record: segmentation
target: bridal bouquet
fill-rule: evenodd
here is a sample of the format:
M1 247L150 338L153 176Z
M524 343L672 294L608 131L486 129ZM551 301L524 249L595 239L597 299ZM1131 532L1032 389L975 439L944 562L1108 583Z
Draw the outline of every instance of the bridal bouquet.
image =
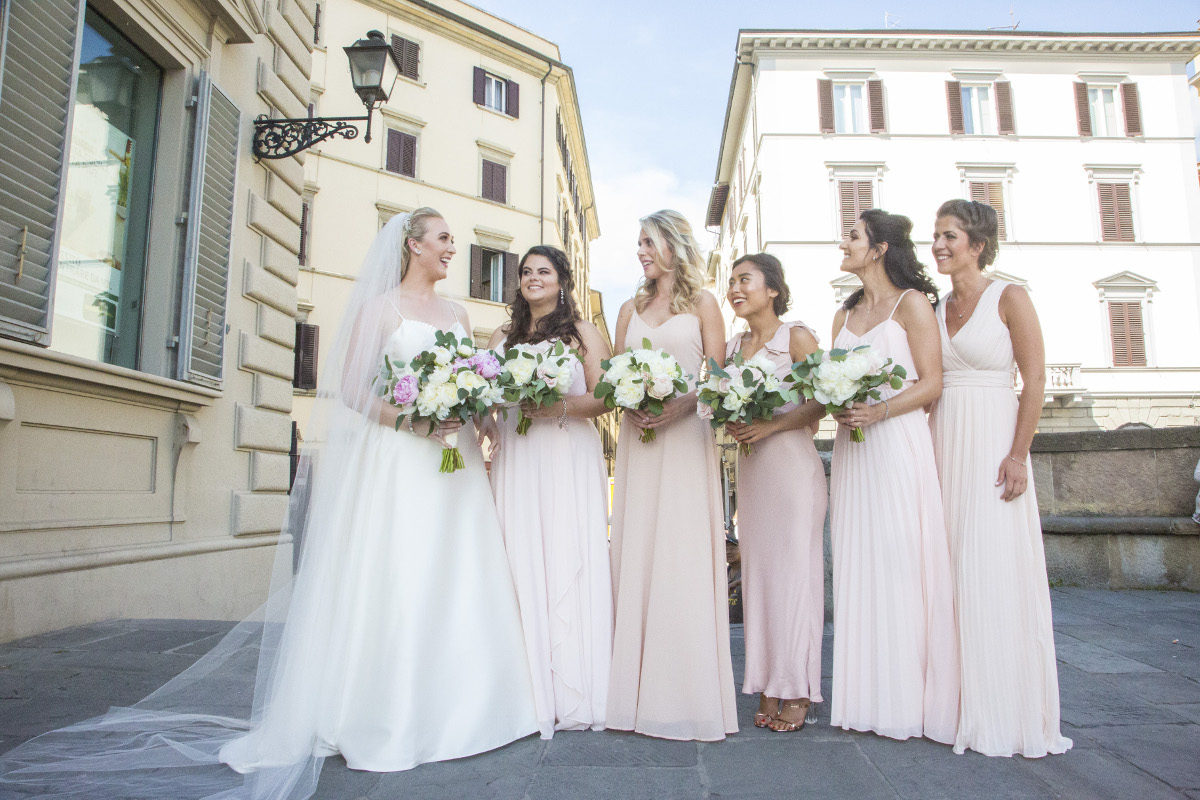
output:
M885 384L900 390L907 371L899 364L892 366L891 358L885 359L868 345L862 345L851 350L833 348L827 351L818 350L810 354L805 361L794 364L791 372L785 380L795 383L797 389L805 398L813 399L825 405L827 412L832 413L846 409L852 402L864 402L869 398L878 400L882 397L877 387ZM853 428L852 439L862 443L865 439L861 428Z
M411 424L427 421L431 434L439 422L454 418L466 421L473 416L485 413L489 407L502 401L503 394L498 382L502 364L490 350L478 350L468 338L459 339L452 333L437 331L434 346L420 353L407 366L394 363L385 355L379 375L376 380L380 394L385 400L401 409L396 421L397 431L407 417ZM451 473L463 468L464 464L455 433L445 437L440 473Z
M605 401L606 408L613 409L618 407L646 412L656 416L662 414L665 402L688 391L687 375L674 357L661 350L653 349L648 339L644 339L641 349L629 349L601 363L604 373L594 391L594 396ZM654 429L643 429L639 439L644 443L652 441L657 437Z
M729 423L748 423L759 419L770 420L776 409L795 399L796 390L786 388L774 374L775 364L761 351L747 361L739 353L735 354L729 364L722 368L712 359L708 359L707 376L698 387L697 415L708 420L714 429ZM752 444L742 443L739 449L745 456L753 452Z
M548 407L562 401L571 387L573 380L573 360L578 357L574 349L567 349L561 341L556 341L551 348L549 341L539 344L518 344L507 349L502 357L499 383L504 393L504 401L519 403L529 402L538 407ZM520 435L526 435L533 421L519 410L516 432Z

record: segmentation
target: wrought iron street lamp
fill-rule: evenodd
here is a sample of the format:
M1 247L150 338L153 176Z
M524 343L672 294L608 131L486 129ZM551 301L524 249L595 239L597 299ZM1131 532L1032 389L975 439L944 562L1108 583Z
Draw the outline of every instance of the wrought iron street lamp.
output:
M358 136L358 128L351 123L366 121L364 141L371 142L370 125L373 110L388 99L400 70L395 54L380 31L372 30L367 33L367 37L344 49L349 60L352 84L367 110L366 116L339 118L298 118L267 119L264 114L255 120L255 132L252 148L253 155L259 159L278 159L296 154L326 139L337 136L350 140Z

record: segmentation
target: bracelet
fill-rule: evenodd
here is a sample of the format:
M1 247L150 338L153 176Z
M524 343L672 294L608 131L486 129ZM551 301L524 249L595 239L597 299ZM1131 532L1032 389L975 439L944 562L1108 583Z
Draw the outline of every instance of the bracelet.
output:
M1026 463L1011 456L1006 454L1005 458L1019 464L1023 467L1025 467Z
M883 399L882 401L885 407L885 412L884 416L881 421L883 421L887 419L890 413L890 407L887 399Z
M566 399L564 396L562 399L562 412L559 421L559 425L560 429L565 428L567 423L567 406Z
M407 420L408 431L410 434L414 433L412 416L410 415Z

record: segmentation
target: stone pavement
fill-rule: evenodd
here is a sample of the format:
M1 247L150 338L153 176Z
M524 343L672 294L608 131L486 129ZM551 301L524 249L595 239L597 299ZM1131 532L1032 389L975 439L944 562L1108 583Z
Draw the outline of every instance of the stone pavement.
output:
M492 753L388 775L349 771L338 757L327 760L316 797L322 800L396 799L513 800L752 798L821 798L953 800L1016 798L1064 798L1129 800L1200 799L1200 593L1053 589L1064 734L1075 740L1075 748L1065 755L1036 760L988 758L971 753L956 757L948 747L923 740L898 741L828 727L828 703L816 707L817 721L790 735L756 729L749 723L757 699L739 694L741 732L722 743L670 742L617 732L560 733L548 743L531 736ZM35 734L139 700L186 666L218 640L228 623L159 620L100 623L0 645L0 753ZM741 676L743 645L740 626L733 629L735 675ZM830 637L827 628L824 690L828 699Z

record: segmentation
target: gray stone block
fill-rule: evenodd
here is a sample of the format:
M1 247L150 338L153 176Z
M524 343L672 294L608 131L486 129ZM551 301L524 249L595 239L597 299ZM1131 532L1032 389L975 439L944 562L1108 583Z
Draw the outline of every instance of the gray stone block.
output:
M1115 726L1096 731L1095 738L1108 750L1116 753L1139 768L1178 789L1200 789L1200 759L1196 758L1200 750L1200 725L1187 723L1174 725L1143 725L1133 729Z
M597 732L558 732L548 744L542 763L546 766L644 767L692 767L697 765L697 743L674 741L615 731Z
M914 800L967 800L973 798L996 800L1012 798L1051 798L1054 794L1043 780L1022 769L1019 758L990 758L970 751L956 756L949 746L922 739L912 739L902 742L864 734L859 747L902 798Z
M606 767L571 767L543 766L538 772L528 790L527 800L564 800L577 798L581 800L695 800L706 797L698 769L666 768L647 770L634 770ZM706 796L714 798L718 796L714 793Z
M702 763L709 782L710 798L802 798L806 800L854 798L858 800L891 799L899 796L858 746L852 741L811 741L806 727L803 731L790 734L778 734L774 738L745 745L706 745L702 751Z
M1017 763L1026 771L1053 789L1053 796L1097 800L1180 800L1181 794L1170 786L1126 762L1103 751L1073 749L1064 755L1033 759L1018 759Z
M1078 640L1064 634L1056 634L1055 639L1056 653L1058 660L1088 672L1099 673L1125 673L1160 672L1158 668L1108 650L1095 644Z

